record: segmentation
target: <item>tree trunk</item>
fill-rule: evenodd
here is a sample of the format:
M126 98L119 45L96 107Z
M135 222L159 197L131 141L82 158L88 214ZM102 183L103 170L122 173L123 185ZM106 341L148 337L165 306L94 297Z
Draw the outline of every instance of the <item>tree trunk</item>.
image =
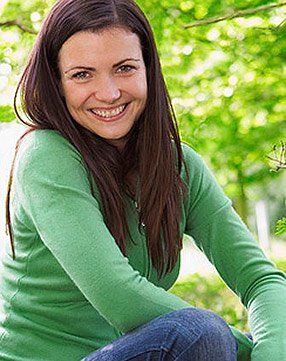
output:
M237 172L237 179L238 191L238 195L235 202L235 208L237 212L245 223L247 224L248 222L248 208L247 199L245 191L245 186L243 180L244 179L242 169L238 167Z

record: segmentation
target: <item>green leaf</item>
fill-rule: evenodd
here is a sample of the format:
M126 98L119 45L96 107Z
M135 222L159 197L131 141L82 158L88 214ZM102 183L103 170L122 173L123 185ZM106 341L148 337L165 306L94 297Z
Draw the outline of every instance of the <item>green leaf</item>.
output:
M276 233L276 235L280 235L286 232L286 217L283 218L277 222L276 229L275 235Z
M0 106L0 122L10 122L14 120L15 120L15 115L12 106L6 105L2 106Z

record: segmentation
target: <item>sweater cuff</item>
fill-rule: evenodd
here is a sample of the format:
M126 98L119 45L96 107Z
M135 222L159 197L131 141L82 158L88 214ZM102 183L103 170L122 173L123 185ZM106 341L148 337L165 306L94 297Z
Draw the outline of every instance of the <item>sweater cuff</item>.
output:
M238 348L237 357L237 361L250 361L251 359L251 353L253 346L253 341L248 338L244 333L237 329L232 326L230 326L232 332L237 342Z

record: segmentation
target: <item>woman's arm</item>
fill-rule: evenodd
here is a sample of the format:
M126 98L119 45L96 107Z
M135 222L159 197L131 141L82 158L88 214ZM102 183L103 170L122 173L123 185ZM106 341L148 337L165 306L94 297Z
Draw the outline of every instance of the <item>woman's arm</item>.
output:
M14 189L30 221L29 227L35 228L43 242L86 298L100 313L108 322L122 332L126 332L143 324L160 315L191 306L179 298L154 285L132 268L127 259L122 254L104 222L100 207L99 201L92 196L87 171L78 152L62 137L55 132L43 130L30 133L21 145L15 172Z
M256 361L270 361L268 360L286 361L286 278L284 273L276 269L272 262L266 257L247 228L233 209L230 201L224 194L211 173L205 165L201 157L188 147L184 147L186 160L190 170L190 181L186 233L193 237L200 249L202 249L209 259L213 263L223 279L228 285L239 297L248 310L250 327L254 340L254 346L251 356L251 360Z

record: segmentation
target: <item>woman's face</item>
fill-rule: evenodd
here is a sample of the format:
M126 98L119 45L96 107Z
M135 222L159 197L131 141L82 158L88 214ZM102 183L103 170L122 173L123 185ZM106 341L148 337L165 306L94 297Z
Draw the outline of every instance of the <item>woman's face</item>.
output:
M144 109L147 97L147 88L146 71L141 49L140 41L137 35L122 28L108 28L96 33L88 32L79 32L70 37L63 45L59 53L59 66L61 77L61 86L68 110L76 122L120 148L124 146L125 142L124 138L128 133Z

